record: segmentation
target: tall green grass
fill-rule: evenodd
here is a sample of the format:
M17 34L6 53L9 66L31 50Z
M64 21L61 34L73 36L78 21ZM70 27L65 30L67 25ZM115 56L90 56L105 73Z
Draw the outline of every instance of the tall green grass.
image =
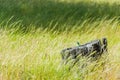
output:
M111 19L115 17L118 18L120 18L120 3L116 1L106 1L106 2L98 0L97 2L93 0L92 1L88 0L85 1L81 0L77 2L77 0L76 1L68 0L30 0L32 1L26 0L0 0L1 4L0 2L0 21L7 20L13 16L12 22L20 20L26 29L28 26L29 25L33 25L37 28L41 28L39 27L45 28L51 25L52 26L54 26L57 22L57 29L61 29L61 25L67 24L68 25L73 26L77 24L80 24L86 20L89 20L89 22L93 22L97 20L99 21L100 20L106 17L106 19Z
M0 79L3 80L120 80L120 74L119 72L120 68L120 53L120 40L119 36L120 32L120 24L119 20L120 10L119 1L111 1L113 2L107 1L105 2L101 0L94 1L94 0L91 1L87 0L86 1L80 0L81 1L75 0L76 1L68 0L30 0L32 1L24 0L0 0L0 57ZM92 40L99 39L104 37L108 38L108 54L103 54L99 60L90 62L90 58L81 57L78 63L69 71L69 67L73 61L71 61L66 65L61 65L61 58L60 51L66 47L77 46L76 42L78 41L83 44ZM82 66L83 64L87 64L87 66Z
M120 27L119 23L116 22L118 21L113 22L112 20L106 21L104 20L99 22L101 22L98 26L98 23L91 24L85 23L84 22L83 26L87 28L83 31L81 29L77 29L75 28L70 31L66 31L59 33L46 30L40 29L33 31L32 29L29 33L23 34L22 32L18 34L19 33L11 33L15 31L13 30L8 29L10 30L1 29L0 46L0 71L1 79L6 80L26 80L30 79L35 80L45 80L43 79L52 80L69 80L67 79L74 80L84 80L103 80L107 79L112 80L116 80L119 76L119 60L120 54L119 56L119 51L120 47L119 42ZM71 71L68 70L68 67L71 63L65 66L60 64L61 62L61 57L60 52L62 49L67 47L76 46L76 42L78 41L82 44L95 39L100 39L105 36L108 40L108 54L104 54L100 60L92 62L89 61L89 59L83 58L80 59L79 63L73 67ZM83 68L82 69L82 65L87 63L89 65ZM97 24L97 28L91 28L96 26ZM105 62L104 66L101 64ZM80 26L77 27L82 27L82 25Z

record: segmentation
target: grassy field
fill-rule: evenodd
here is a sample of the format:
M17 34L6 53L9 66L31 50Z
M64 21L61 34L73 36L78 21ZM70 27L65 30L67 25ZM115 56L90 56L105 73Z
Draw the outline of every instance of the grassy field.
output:
M73 0L75 1L69 0L0 0L0 80L120 80L120 36L119 38L120 32L120 1L116 0L108 1L110 0L103 1L105 0ZM108 38L108 54L104 54L98 61L94 61L92 62L88 59L81 57L80 61L69 71L68 69L72 61L65 65L61 65L61 58L60 51L66 47L77 46L76 42L78 41L83 44L92 40L99 39L104 37ZM85 67L82 67L83 64L89 64Z

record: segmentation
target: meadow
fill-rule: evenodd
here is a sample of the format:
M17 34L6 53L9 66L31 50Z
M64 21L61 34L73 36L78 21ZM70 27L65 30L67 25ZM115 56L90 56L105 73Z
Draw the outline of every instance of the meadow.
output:
M69 0L0 0L0 80L120 80L120 36L120 0L110 0L112 1L106 0L107 1L101 0L73 0L75 1ZM103 54L99 60L91 62L88 58L80 57L80 61L69 71L68 69L72 61L66 65L61 65L61 58L60 51L65 48L78 45L75 43L78 41L82 44L86 43L92 40L101 39L105 36L108 40L108 54ZM82 65L87 63L89 65L83 68Z

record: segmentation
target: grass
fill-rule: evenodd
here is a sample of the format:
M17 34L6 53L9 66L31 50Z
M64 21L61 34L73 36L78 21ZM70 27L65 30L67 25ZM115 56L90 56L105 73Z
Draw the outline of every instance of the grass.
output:
M20 79L28 80L26 79L40 80L49 79L54 80L58 79L59 80L64 79L64 80L68 79L72 80L77 79L93 80L92 79L98 80L96 79L103 79L101 80L107 79L116 80L117 77L119 77L118 72L120 68L119 67L119 55L119 46L120 48L119 41L119 33L120 31L118 23L112 23L111 22L112 20L109 21L102 21L101 25L100 23L97 28L92 29L92 33L91 31L84 32L75 32L76 29L73 29L73 30L69 32L65 31L61 33L55 33L48 31L47 31L40 29L38 31L34 32L26 33L27 34L19 33L20 34L11 33L12 29L11 31L7 30L3 30L1 31L0 44L0 51L1 59L0 57L1 69L0 67L1 75L1 79L8 80L13 79L17 80ZM104 57L98 62L95 62L89 63L89 60L88 63L90 65L82 69L80 66L87 61L85 60L87 59L81 59L80 64L76 65L71 71L68 71L68 67L60 65L61 61L61 57L60 53L61 49L71 46L75 46L76 45L76 41L79 41L81 44L94 39L102 38L103 37L107 37L108 39L109 45L108 50L109 48L109 53L106 57L102 56ZM105 60L109 61L105 64L105 68L103 72L103 66L101 66L101 62L107 61ZM93 26L94 28L95 23L93 24L89 24L87 27ZM95 67L95 70L91 71L94 67L95 64L97 64L97 67ZM107 22L111 23L106 25ZM106 26L106 27L103 26L107 25Z
M99 0L97 2L93 0L91 1L84 1L82 0L74 2L69 0L64 1L62 0L57 1L53 0L32 0L28 2L23 0L19 1L15 0L0 0L0 7L0 17L1 15L0 22L0 60L0 79L3 80L107 80L105 79L112 80L120 80L120 62L119 64L120 58L120 44L119 38L120 30L119 14L120 14L119 6L120 4L113 0L112 2L108 1L104 2ZM77 46L76 42L79 41L81 45L95 39L100 39L104 37L108 38L108 54L104 54L98 61L91 62L90 60L80 56L80 60L74 67L70 72L68 68L72 62L72 61L65 66L61 64L61 58L60 51L66 47ZM82 64L89 64L86 67L82 68Z
M12 22L16 21L21 20L23 25L25 26L25 28L29 26L27 25L33 25L37 28L41 27L44 28L45 28L51 25L52 26L54 26L57 22L58 24L57 30L62 25L66 24L72 26L76 25L77 24L81 24L83 21L91 19L90 20L90 22L93 22L97 20L100 20L106 17L106 19L111 19L115 17L119 18L120 10L120 3L116 1L116 2L113 0L113 2L111 1L105 1L98 0L97 2L93 0L94 1L86 0L87 1L80 0L79 2L75 1L74 2L70 0L34 0L28 1L30 0L19 0L21 1L15 0L0 0L1 1L0 6L1 17L0 21L7 20L13 16Z

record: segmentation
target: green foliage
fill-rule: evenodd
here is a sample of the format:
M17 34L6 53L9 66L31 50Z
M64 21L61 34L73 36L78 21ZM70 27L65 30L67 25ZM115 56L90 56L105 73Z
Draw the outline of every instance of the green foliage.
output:
M69 0L69 2L65 1L57 0L58 1L52 0L0 0L0 14L1 18L0 21L7 20L13 16L12 22L16 21L21 20L24 27L27 29L28 24L29 25L33 25L37 28L41 27L44 28L48 27L49 26L50 28L54 26L55 24L57 27L57 29L61 29L60 27L65 25L63 24L66 24L71 26L70 29L73 25L80 24L86 20L88 20L88 22L95 22L97 19L98 21L104 18L107 19L118 18L119 20L120 10L120 4L118 3L112 3L112 4L109 2L104 2L86 1L80 0L79 2L75 3L74 2ZM57 22L57 26L56 24Z
M0 0L0 57L0 79L3 80L107 80L116 80L120 78L120 72L119 74L120 66L119 68L120 46L120 40L119 36L120 32L120 21L119 23L120 15L120 6L119 2L113 1L114 2L108 1L105 2L100 0L96 1L92 0L91 1L87 0L86 1L80 0L75 0L75 2L71 0L15 0ZM108 38L108 54L104 54L99 60L95 61L90 61L90 58L80 57L80 61L69 71L69 67L73 63L72 59L67 65L61 65L61 58L60 51L67 47L76 46L76 41L80 42L80 45L95 39L100 39L104 37Z

